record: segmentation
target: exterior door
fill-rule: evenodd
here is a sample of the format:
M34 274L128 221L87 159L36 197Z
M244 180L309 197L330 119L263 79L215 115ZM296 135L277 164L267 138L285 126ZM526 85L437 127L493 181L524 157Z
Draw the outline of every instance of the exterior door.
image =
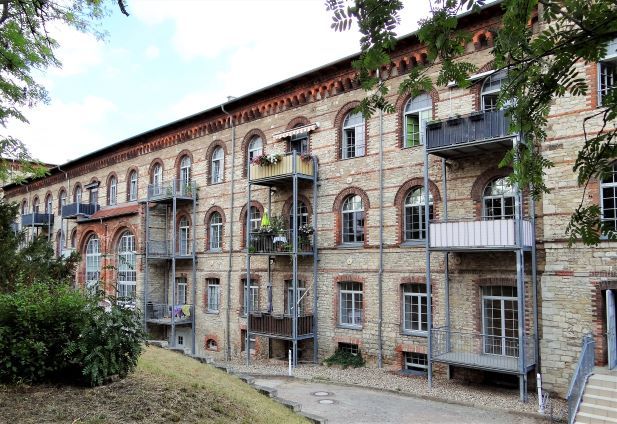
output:
M608 368L613 369L617 367L617 327L615 297L615 292L612 290L607 290L606 293L607 317L607 332L608 354Z
M518 313L516 293L516 288L495 286L483 288L483 336L484 354L490 354L504 356L518 357Z

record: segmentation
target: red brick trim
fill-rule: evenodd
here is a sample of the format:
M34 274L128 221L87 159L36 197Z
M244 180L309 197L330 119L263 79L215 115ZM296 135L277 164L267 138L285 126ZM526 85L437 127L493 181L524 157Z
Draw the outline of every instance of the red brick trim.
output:
M396 120L397 124L396 133L397 143L399 148L404 148L404 139L403 135L404 131L404 113L405 107L409 101L412 97L411 93L399 95L395 103L395 108ZM439 92L435 89L433 89L428 93L432 100L432 119L436 118L436 112L439 102Z
M410 190L419 187L423 187L424 182L423 178L417 177L419 178L413 178L408 180L400 186L395 196L394 203L396 210L396 220L395 224L397 228L397 244L403 243L404 239L403 216L404 218L404 200ZM440 192L437 185L431 180L429 180L429 189L433 199L433 215L434 219L438 219L438 204L441 200Z
M479 219L482 215L483 203L483 193L485 188L491 181L495 179L509 176L513 172L512 168L507 167L505 168L500 168L494 167L486 170L476 178L471 189L470 197L474 202L475 217Z
M162 181L160 182L164 181L165 175L165 170L164 163L161 158L156 158L154 159L153 159L149 167L148 173L149 179L148 179L150 183L152 183L153 177L153 173L154 169L157 164L161 166L162 174Z
M213 351L218 352L220 349L220 345L219 340L217 335L215 334L209 333L211 334L207 334L204 338L204 349L208 351ZM214 341L216 344L216 349L210 349L208 346L210 341Z
M247 211L246 202L241 209L239 219L242 227L241 232L241 248L244 248L246 245L246 227ZM251 206L257 208L260 212L261 216L263 216L264 208L262 204L255 200L251 200Z
M133 166L132 166L127 170L126 177L126 201L129 201L130 195L131 174L132 172L136 172L137 176L137 195L136 199L140 198L139 197L139 171L137 167Z
M361 103L358 101L351 101L342 106L337 113L335 117L333 126L335 130L336 134L335 139L336 157L338 160L342 160L342 127L344 120L349 113ZM369 136L369 123L365 118L365 157L368 153L369 139L368 134Z
M207 162L206 167L206 184L209 185L213 184L212 181L212 156L216 148L221 147L223 150L223 179L221 183L225 181L225 170L227 155L227 150L226 143L219 139L212 142L208 147L206 153L205 158Z
M128 224L125 222L121 222L119 226L114 230L112 234L110 247L109 251L117 254L119 242L122 235L126 232L128 232L134 236L136 253L140 251L139 246L139 226L134 224Z
M290 216L293 199L293 196L289 196L285 202L282 208L282 219L286 224L288 228L291 228ZM298 193L298 202L303 202L307 208L308 218L309 225L312 221L312 213L313 213L311 204L307 197Z
M246 177L247 173L248 148L250 141L255 137L260 137L262 140L262 148L264 152L267 144L267 140L264 132L257 128L255 128L248 131L243 140L241 145L243 162L242 161L243 177Z
M368 221L370 206L369 198L365 191L357 187L352 186L340 191L333 202L333 210L335 218L335 224L334 228L335 232L335 244L342 244L342 204L347 197L353 195L357 195L361 197L363 204L365 218L364 239L364 246L368 246L368 238L369 234L368 227Z
M176 176L175 179L180 179L180 172L181 162L184 157L189 157L191 166L190 169L191 178L192 177L194 161L193 156L191 151L187 149L183 149L176 157L174 167Z
M290 130L297 126L302 125L302 126L310 124L310 120L304 116L299 116L294 118L287 124L286 129L286 130Z
M223 251L225 247L225 226L226 220L224 211L221 207L217 206L211 206L207 211L205 215L204 224L205 231L204 238L204 250L209 252L210 248L209 246L210 238L210 220L214 212L218 212L220 214L222 221L222 226L221 239L222 243L221 250Z
M472 36L472 40L474 47L475 51L479 51L488 48L494 47L494 40L495 34L493 30L489 29L484 29L479 31L478 31Z

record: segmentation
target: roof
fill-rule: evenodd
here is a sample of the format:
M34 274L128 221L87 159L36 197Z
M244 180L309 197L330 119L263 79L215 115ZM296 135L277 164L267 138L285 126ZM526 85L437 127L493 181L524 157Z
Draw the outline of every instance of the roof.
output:
M139 205L134 202L130 204L114 207L106 207L97 211L92 215L88 218L80 220L80 222L86 221L106 219L127 215L135 214L139 212Z

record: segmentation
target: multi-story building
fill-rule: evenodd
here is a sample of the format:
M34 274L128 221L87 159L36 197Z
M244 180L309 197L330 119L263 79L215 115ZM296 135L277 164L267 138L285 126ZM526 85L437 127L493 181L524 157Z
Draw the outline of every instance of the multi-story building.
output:
M291 350L294 361L318 361L338 349L361 352L370 365L423 374L430 370L453 377L518 379L523 398L534 370L542 372L545 387L564 396L586 333L596 335L598 364L605 364L616 347L613 290L617 290L615 244L605 241L593 248L578 244L568 248L565 236L567 221L582 193L571 168L582 136L582 118L591 115L615 80L615 48L605 62L577 65L593 88L587 95L554 100L542 153L556 164L545 177L552 191L536 203L506 179L511 170L497 166L505 151L522 140L509 130L507 114L495 106L503 74L492 70L493 31L500 26L501 6L492 3L478 13L461 16L461 25L474 35L464 56L478 67L469 89L450 85L416 97L395 94L409 70L426 62L426 52L414 34L400 38L391 66L383 70L396 111L366 118L353 110L366 93L358 86L351 56L120 142L52 169L47 177L4 187L6 197L22 204L22 220L32 215L52 237L59 254L76 249L83 257L76 279L81 286L101 288L142 309L148 332L197 353L227 358L243 355L285 359ZM602 206L605 219L615 224L615 171L612 179L592 181L589 200ZM47 217L27 205L45 204ZM536 19L529 23L534 29L543 24ZM438 64L428 70L435 78Z

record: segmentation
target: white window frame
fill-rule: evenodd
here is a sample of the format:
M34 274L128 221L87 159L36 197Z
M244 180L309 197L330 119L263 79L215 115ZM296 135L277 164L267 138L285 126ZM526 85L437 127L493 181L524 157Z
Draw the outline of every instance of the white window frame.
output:
M124 301L134 303L136 299L136 261L135 236L126 230L121 236L118 242L117 274L118 286L118 298Z
M308 225L308 209L306 205L303 201L298 201L297 206L297 224L299 229L304 225ZM293 209L290 209L289 224L289 229L293 231Z
M362 283L356 282L339 282L339 325L343 327L354 328L361 328L363 324L364 313L363 306L363 287ZM350 303L350 308L345 307L348 300Z
M259 230L261 226L261 222L262 218L260 210L255 206L251 206L249 210L250 210L250 226L251 232Z
M50 193L46 198L45 203L45 213L48 214L52 214L53 212L53 197Z
M62 213L62 209L67 203L67 192L64 190L63 189L60 193L59 197L60 201L60 213Z
M365 120L363 115L359 112L355 113L349 112L346 116L343 123L341 136L342 138L341 146L342 150L341 155L341 159L352 159L352 158L365 156L366 152L365 127Z
M187 217L181 217L178 228L178 252L179 256L187 256L191 254L190 243L190 224Z
M220 280L217 278L208 278L207 281L207 311L211 313L218 313L220 305Z
M186 277L176 277L176 305L184 305L188 304L188 283Z
M502 71L495 72L490 75L486 77L482 85L481 92L481 105L482 111L489 112L498 110L497 103L496 104L488 106L485 97L489 97L493 98L497 95L496 101L498 101L499 94L501 90L503 80L506 78L507 74L505 70L500 70Z
M416 352L404 352L404 358L403 356L404 364L404 369L407 371L425 373L428 371L428 359L427 354Z
M305 303L303 298L307 290L304 281L299 280L297 290L297 297L296 301L298 302L298 316L302 316L305 315ZM287 289L287 297L285 307L285 315L293 315L292 305L293 297L293 284L291 280L286 281Z
M428 94L424 93L411 99L410 98L406 104L403 119L403 147L406 148L413 147L425 144L426 123L431 120L433 107L431 98ZM412 116L418 117L418 141L408 139L408 117Z
M617 162L613 163L610 180L607 178L602 179L600 183L600 199L601 219L603 223L612 222L612 227L614 231L617 231ZM605 208L605 200L609 199L610 197L613 203L613 208L611 208L613 216L612 218L607 218L605 212L607 208ZM605 191L612 192L612 196L607 197Z
M263 140L258 136L254 136L249 143L247 150L247 155L249 163L251 163L253 159L257 156L261 155L263 152Z
M213 212L210 218L209 227L209 233L210 237L209 244L209 250L214 251L218 251L222 250L222 237L223 223L221 214L218 212ZM215 222L215 218L218 220Z
M616 38L610 42L607 47L607 53L598 64L597 69L598 106L601 107L603 103L603 97L611 90L617 88L617 38Z
M414 187L409 191L404 200L403 211L403 238L404 242L415 242L425 240L426 236L425 209L425 192L424 187ZM429 190L429 220L433 218L434 209L432 192L431 194ZM414 225L413 219L410 223L408 214L412 216L418 215L419 224L418 230L414 230L413 223ZM419 231L419 237L413 237L412 234ZM408 226L411 229L408 231Z
M516 295L516 287L504 286L488 286L481 288L482 312L483 354L499 356L518 357L519 348L518 345L518 298ZM489 330L487 327L488 318L486 301L493 301L494 299L500 303L500 334L497 335L489 334ZM510 330L514 331L514 336L506 336L506 321L505 317L506 313L505 302L513 302L513 307L511 310L517 315L517 319ZM497 346L493 343L489 345L489 339L500 339L499 348L500 352L497 353L489 347ZM487 294L486 292L497 288L501 288L503 294ZM503 288L513 289L514 293L512 296L504 295ZM514 341L517 346L509 347L507 343L506 337Z
M82 198L83 194L81 186L77 186L75 189L74 195L74 199L75 203L82 203Z
M138 197L138 176L137 171L132 171L129 176L129 201L136 201Z
M108 205L112 206L117 204L117 180L115 176L111 176L109 180L108 197Z
M250 284L250 291L251 307L250 311L255 312L259 310L259 287L257 283L254 279L251 279ZM249 296L247 292L247 280L243 278L243 316L247 316L248 308Z
M151 182L152 180L153 194L156 195L161 194L163 191L162 185L163 173L163 168L160 163L156 163L152 171Z
M211 183L214 184L220 183L224 181L224 152L223 147L219 146L214 149L212 154L211 165Z
M418 283L403 284L402 309L402 316L403 332L408 333L417 334L425 336L428 334L428 298L425 285ZM422 319L425 314L426 318ZM417 318L415 321L414 316Z
M179 179L181 184L183 188L187 186L191 181L191 160L188 155L184 155L181 159L180 164L180 172Z
M86 276L85 281L87 290L91 292L98 290L98 285L100 278L100 241L97 235L91 235L86 244L86 251L85 258L86 262L85 266L86 272Z
M513 219L515 215L515 211L516 205L514 188L509 183L506 177L499 177L490 181L485 187L483 191L482 202L482 217L486 220L490 220ZM500 214L490 215L488 211L494 209L494 205L492 209L487 207L488 200L492 203L499 203ZM506 201L511 198L512 206L512 214L506 213ZM501 193L493 193L492 192L495 187L501 187ZM492 194L486 194L490 191ZM509 188L509 192L505 190Z
M345 244L355 245L364 243L365 239L365 215L362 198L358 195L350 195L344 200L341 212L341 219L342 243ZM346 223L350 221L353 229L351 233L346 233ZM360 220L363 225L358 225Z

